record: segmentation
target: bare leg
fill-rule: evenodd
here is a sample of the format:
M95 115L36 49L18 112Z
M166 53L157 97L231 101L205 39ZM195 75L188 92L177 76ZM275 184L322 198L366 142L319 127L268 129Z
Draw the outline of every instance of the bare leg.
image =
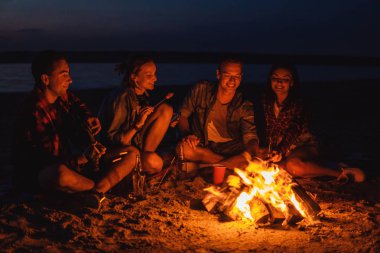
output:
M239 168L243 169L247 167L248 166L248 162L246 158L242 155L239 154L239 155L232 156L225 159L219 162L221 164L225 166L230 169Z
M98 182L96 184L94 188L96 191L104 193L111 189L113 187L129 174L132 171L136 164L136 157L139 153L138 149L132 146L129 146L124 148L116 151L119 152L129 152L125 155L120 157L122 160L115 161L108 170L105 176Z
M248 164L248 163L245 157L241 155L237 155L226 158L218 154L207 148L199 147L193 148L189 146L186 142L181 142L177 148L177 152L181 148L180 145L182 145L183 152L184 158L187 161L209 164L220 164L226 167L231 169L236 168L245 168Z
M153 152L143 152L141 158L142 163L142 167L145 172L149 174L152 174L160 172L163 166L163 161L162 159L157 153Z
M162 104L150 115L144 126L143 148L142 146L143 151L155 152L158 146L161 142L169 126L170 122L173 112L173 108L166 104Z
M183 152L184 160L192 162L210 164L214 163L218 163L224 159L224 157L220 155L215 153L211 150L207 148L199 147L198 146L194 148L190 147L186 142L182 142L178 145L177 150L177 152ZM178 150L182 149L182 151Z
M321 176L325 176L338 177L342 172L335 170L322 166L317 163L312 161L317 157L317 153L315 150L305 147L303 148L299 148L295 150L288 156L283 164L285 169L291 174L298 177L309 178Z
M93 181L85 177L73 170L72 170L62 163L57 165L53 165L46 168L42 170L39 174L38 178L39 184L42 189L46 191L57 190L62 191L67 193L71 193L89 190L93 188L95 184Z

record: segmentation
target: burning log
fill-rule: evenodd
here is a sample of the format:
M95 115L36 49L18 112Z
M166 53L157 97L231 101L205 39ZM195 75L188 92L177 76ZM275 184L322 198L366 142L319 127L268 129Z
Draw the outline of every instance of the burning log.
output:
M285 216L284 215L280 210L276 208L271 205L267 204L266 206L269 212L270 216L270 220L269 222L273 224L275 223L279 223L284 221L285 220Z
M249 204L251 212L251 215L253 219L256 223L267 223L269 220L270 222L270 216L271 214L268 208L268 205L264 203L264 202L256 198L249 203Z
M313 219L317 219L317 216L321 210L320 206L314 201L304 189L301 185L297 184L296 184L292 186L292 190L293 190L298 201L302 202L303 204L303 206L308 216L312 217Z
M283 225L291 223L295 223L303 219L306 219L311 222L316 220L318 214L321 210L319 206L307 193L285 170L280 169L277 165L260 160L259 161L251 162L245 170L235 169L235 175L230 175L227 179L223 187L219 187L213 186L205 189L208 193L202 201L206 209L210 212L214 210L220 211L233 220L243 219L247 219L257 223L276 222L282 221Z

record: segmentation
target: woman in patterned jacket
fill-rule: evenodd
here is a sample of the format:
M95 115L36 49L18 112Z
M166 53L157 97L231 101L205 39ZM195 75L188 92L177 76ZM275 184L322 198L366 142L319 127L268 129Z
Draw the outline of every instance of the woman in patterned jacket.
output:
M303 102L298 93L299 82L297 72L294 66L285 64L277 64L272 67L269 74L267 90L263 100L263 106L265 118L265 135L266 147L263 152L276 158L274 159L280 160L279 164L291 174L297 177L304 177L331 176L339 179L348 179L349 176L353 178L355 182L360 182L364 181L365 177L364 173L358 168L342 168L342 171L334 170L324 166L318 162L319 154L318 144L316 138L310 131L307 113Z

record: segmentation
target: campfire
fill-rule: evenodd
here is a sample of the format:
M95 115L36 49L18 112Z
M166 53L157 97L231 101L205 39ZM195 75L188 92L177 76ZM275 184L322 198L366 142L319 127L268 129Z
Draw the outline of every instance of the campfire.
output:
M245 219L257 223L275 223L280 222L284 225L298 222L304 219L310 223L316 222L318 214L321 210L319 206L307 192L284 170L280 168L275 164L262 160L256 160L243 169L234 168L234 174L229 176L226 181L222 186L214 186L204 189L207 193L202 202L208 211L220 211L232 220L238 220Z

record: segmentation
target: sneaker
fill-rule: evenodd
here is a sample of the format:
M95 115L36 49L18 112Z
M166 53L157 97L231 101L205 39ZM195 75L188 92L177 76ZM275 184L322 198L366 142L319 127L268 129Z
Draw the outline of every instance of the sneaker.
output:
M84 208L100 209L101 204L106 198L104 194L105 193L101 193L94 190L89 190L91 191L86 191L77 193L76 196L77 199L79 204Z
M364 182L365 180L365 175L363 171L361 169L357 168L341 168L342 172L341 173L337 179L339 181L350 181L350 179L357 183Z

